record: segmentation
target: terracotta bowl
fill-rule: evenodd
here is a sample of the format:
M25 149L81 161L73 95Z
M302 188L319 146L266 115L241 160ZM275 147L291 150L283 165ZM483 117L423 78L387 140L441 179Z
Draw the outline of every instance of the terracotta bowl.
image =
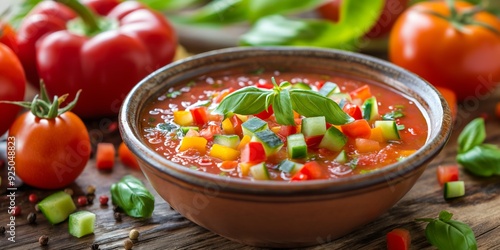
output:
M195 223L224 237L250 245L264 247L293 247L317 245L327 239L334 239L347 234L374 220L388 210L409 191L432 159L437 155L447 142L452 126L450 110L442 96L431 86L419 77L385 61L360 54L334 50L318 49L270 47L266 48L232 48L208 52L170 64L148 76L131 91L125 100L119 116L120 130L124 141L137 157L143 172L156 191L178 212ZM370 173L337 180L320 180L291 183L271 181L253 181L219 176L193 170L170 161L145 145L139 125L139 115L145 104L167 89L201 75L220 70L266 67L294 69L304 72L311 70L342 74L381 83L411 98L419 105L427 120L429 133L427 142L421 149L405 160Z

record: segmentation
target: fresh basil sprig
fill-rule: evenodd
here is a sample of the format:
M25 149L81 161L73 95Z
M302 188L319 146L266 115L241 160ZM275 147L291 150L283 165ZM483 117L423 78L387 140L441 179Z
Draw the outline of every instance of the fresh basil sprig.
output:
M473 250L477 249L477 244L474 233L468 225L462 222L451 219L453 214L444 210L440 212L438 219L430 218L425 218L415 219L418 221L428 222L425 231L427 240L434 246L441 250Z
M253 86L242 88L226 96L219 104L213 112L224 115L224 118L233 113L244 115L248 115L257 114L268 109L271 103L277 123L284 125L295 125L293 110L302 115L307 117L320 116L325 116L326 121L335 125L342 125L353 121L353 118L343 111L336 102L311 90L295 89L290 89L291 83L284 81L278 86L272 78L275 86L273 89L260 89Z
M155 198L146 188L140 180L130 175L126 175L119 182L112 184L110 189L113 203L114 204L124 210L125 213L130 216L139 218L146 217L146 218L151 216L154 209Z
M458 153L456 158L458 163L462 165L463 167L474 175L486 177L494 175L500 175L500 148L495 145L483 143L486 137L485 127L483 118L476 118L468 124L465 127L458 138Z

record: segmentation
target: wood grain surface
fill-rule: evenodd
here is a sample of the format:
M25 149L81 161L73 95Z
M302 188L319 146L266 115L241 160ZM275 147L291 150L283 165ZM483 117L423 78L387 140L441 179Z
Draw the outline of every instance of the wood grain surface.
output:
M77 209L91 211L97 215L95 234L79 238L69 235L67 221L52 227L40 212L36 224L28 224L26 216L35 210L34 205L28 201L29 194L34 193L41 199L53 192L33 188L20 184L15 192L15 203L22 208L22 215L15 218L15 242L9 241L9 231L0 236L0 249L90 249L92 243L100 244L100 249L123 249L123 243L131 229L140 230L140 236L134 245L134 249L239 249L243 250L258 249L225 239L194 224L170 208L168 204L160 198L145 179L141 172L122 166L118 161L112 172L100 172L96 169L94 159L90 159L83 174L70 186L74 191L74 198L84 194L88 185L96 186L96 199L93 204ZM500 249L500 177L479 178L462 171L460 178L465 181L466 193L464 197L448 201L443 200L442 189L436 180L436 166L443 164L454 164L457 151L457 137L467 122L481 115L487 115L487 137L486 142L500 145L500 119L494 116L494 108L500 97L500 90L485 98L468 100L460 106L457 122L450 140L445 148L431 163L411 191L389 211L373 222L339 239L318 239L318 246L306 249L385 249L385 234L393 228L402 227L410 230L412 237L412 249L434 249L426 240L424 235L425 224L413 219L425 217L437 217L441 210L448 210L454 214L453 218L469 224L475 233L479 249ZM100 206L97 198L103 194L110 196L109 186L127 174L131 174L141 179L156 197L155 211L150 219L136 219L123 215L121 223L114 220L112 205ZM114 119L102 119L86 122L94 145L100 141L119 143L120 138ZM0 226L6 226L10 222L8 210L10 200L5 183L1 186L0 205ZM42 235L47 235L50 243L44 247L39 247L38 238ZM1 156L5 157L5 141L1 141L0 146ZM4 181L7 170L5 166L1 170Z

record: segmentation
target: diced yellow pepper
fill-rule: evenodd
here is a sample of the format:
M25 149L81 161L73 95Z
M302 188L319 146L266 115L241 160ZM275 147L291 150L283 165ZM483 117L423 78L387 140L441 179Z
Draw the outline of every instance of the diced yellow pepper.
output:
M227 118L222 121L222 129L225 135L226 134L235 134L235 131L232 123L229 118Z
M218 144L213 144L209 154L211 156L222 160L225 161L237 160L240 155L240 151L235 149Z
M179 150L181 151L185 151L189 149L193 149L196 150L202 154L205 154L206 150L207 141L204 137L198 136L192 136L190 137L183 137L180 144Z
M238 165L240 172L242 176L248 176L250 169L251 165L252 166L254 165L251 163L239 163Z
M244 122L248 120L248 116L247 115L243 115L235 114L242 122Z
M371 129L371 133L369 139L374 140L380 142L384 142L386 141L383 135L381 127L376 127Z
M174 111L173 114L175 123L181 126L188 126L193 124L193 119L192 115L190 111Z
M250 143L251 138L252 137L248 135L244 135L240 141L239 145L237 146L237 150L242 150L249 141Z
M278 133L280 131L281 127L279 126L274 126L273 128L272 126L270 130L274 132L274 133Z

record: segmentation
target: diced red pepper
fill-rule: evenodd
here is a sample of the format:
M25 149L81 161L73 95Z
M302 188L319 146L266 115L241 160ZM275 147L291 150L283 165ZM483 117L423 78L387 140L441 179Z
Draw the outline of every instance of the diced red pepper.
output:
M255 85L258 88L266 89L270 89L274 88L274 85L271 83L265 82L267 83L259 82Z
M208 141L212 141L214 136L214 135L223 133L222 132L222 130L219 126L215 125L210 125L205 128L201 130L200 130L199 134L200 136L205 138Z
M318 147L320 143L323 138L323 135L319 135L315 136L310 136L305 138L306 143L309 148L316 148Z
M368 85L364 85L354 90L349 93L352 99L359 99L363 101L372 96L370 88Z
M279 136L282 141L286 141L286 138L290 135L297 133L297 127L294 125L284 125L280 126L279 131L277 132L278 138Z
M459 169L457 165L443 165L437 167L437 178L440 185L443 186L446 182L457 181L459 180Z
M264 110L260 112L261 113L254 115L257 117L261 119L266 119L270 117L270 116L274 114L274 112L272 107L271 105L266 109L268 110Z
M190 111L193 118L193 120L195 124L203 126L204 125L208 122L208 116L206 111L206 107L202 107L196 107L189 110Z
M410 249L411 241L411 237L410 232L406 229L401 228L397 228L387 233L386 237L387 245L387 250L406 250Z
M370 138L371 132L371 128L368 122L364 119L359 119L361 120L356 120L350 123L343 125L341 125L341 129L344 134L349 137L354 138L363 138L367 139Z
M294 181L310 180L317 179L323 179L328 178L323 169L319 163L315 161L312 161L305 163L303 167L297 172L293 175L291 180Z
M96 153L96 165L97 169L102 170L111 170L113 167L115 163L115 158L116 150L113 144L112 143L108 143L100 142L102 143L98 143Z
M241 124L243 123L241 119L236 115L233 115L230 119L234 129L235 134L236 134L241 137L243 136L243 134Z
M261 142L252 142L252 141L248 143L243 148L241 152L241 162L246 163L258 163L262 162L266 160L266 156L264 148Z
M140 169L139 164L135 156L130 150L124 142L122 142L119 147L118 150L118 155L120 160L124 165L129 167L133 169L139 170Z
M361 108L357 105L349 103L348 103L343 107L343 111L347 113L349 115L356 120L362 119L362 113Z

